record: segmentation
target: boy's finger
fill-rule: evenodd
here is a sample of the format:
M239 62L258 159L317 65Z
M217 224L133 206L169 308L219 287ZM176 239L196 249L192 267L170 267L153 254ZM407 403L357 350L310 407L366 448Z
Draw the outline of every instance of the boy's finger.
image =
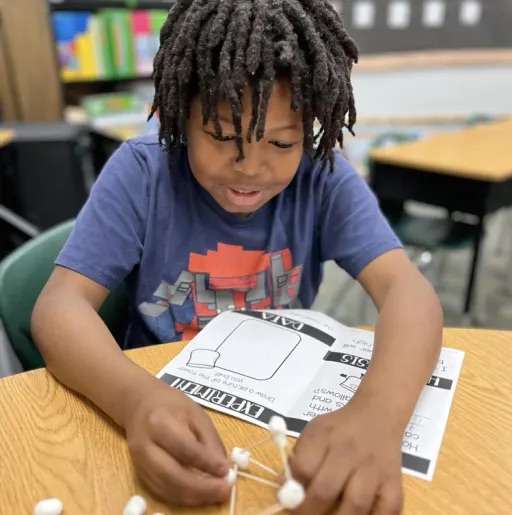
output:
M378 483L375 472L368 467L357 470L349 479L343 494L339 508L334 515L370 515L376 500L376 496Z
M225 467L225 458L219 457L216 453L212 453L210 449L200 442L185 424L175 424L168 425L166 432L160 431L155 434L155 443L168 453L183 466L194 468L212 475L223 476L227 471L222 474L223 467Z
M210 453L214 454L223 465L219 471L219 475L225 475L229 468L229 462L226 456L226 451L219 434L209 416L205 412L203 416L194 420L194 425L193 430L199 440Z
M399 477L394 481L390 481L379 490L376 505L373 514L376 515L398 515L402 512L404 499L403 498L403 494L401 481L401 477Z
M351 467L343 457L331 450L326 456L314 477L307 488L305 501L296 512L297 515L305 515L311 513L322 515L329 513L339 504L339 500L351 471Z
M327 450L325 442L320 441L312 435L305 434L296 442L293 453L290 458L290 468L292 476L303 485L307 487L311 481L316 475L325 457Z
M156 494L160 496L168 502L181 505L194 506L222 503L229 497L230 486L222 479L200 474L184 467L170 455L156 445L152 445L147 449L144 467L147 478Z

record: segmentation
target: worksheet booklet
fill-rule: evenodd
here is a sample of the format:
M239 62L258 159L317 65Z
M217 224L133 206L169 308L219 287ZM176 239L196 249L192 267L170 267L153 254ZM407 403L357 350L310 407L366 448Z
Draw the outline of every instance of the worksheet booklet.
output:
M308 310L259 310L255 311L227 311L217 316L173 359L156 376L171 386L184 392L199 404L266 428L271 416L278 414L286 419L290 436L297 437L308 422L316 416L343 407L351 398L361 382L371 360L374 336L372 332L347 327L320 313ZM442 441L464 356L462 351L443 347L433 375L425 386L403 437L403 472L431 482Z

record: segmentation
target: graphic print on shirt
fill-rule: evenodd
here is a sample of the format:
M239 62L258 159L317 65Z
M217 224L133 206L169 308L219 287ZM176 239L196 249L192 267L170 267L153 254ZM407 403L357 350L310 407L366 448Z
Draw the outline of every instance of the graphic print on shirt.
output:
M189 259L188 270L183 270L173 285L163 280L153 294L153 298L140 304L138 308L147 325L161 341L173 341L179 338L190 339L220 312L233 309L250 310L271 308L275 309L299 307L298 298L302 270L302 266L293 266L293 259L289 249L268 253L264 251L245 250L242 246L230 245L219 243L216 250L208 250L206 255L191 253Z

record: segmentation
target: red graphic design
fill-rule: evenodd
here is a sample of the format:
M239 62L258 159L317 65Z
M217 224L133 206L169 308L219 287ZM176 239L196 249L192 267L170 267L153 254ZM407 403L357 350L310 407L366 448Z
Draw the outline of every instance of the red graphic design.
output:
M208 250L206 255L191 253L187 271L182 272L174 284L162 283L154 295L162 299L154 303L145 303L144 314L148 316L159 316L165 310L172 309L176 332L182 333L184 339L190 339L213 318L222 311L237 309L291 308L297 300L300 285L302 266L293 267L292 253L287 249L272 254L261 251L244 250L241 246L218 244L217 250Z

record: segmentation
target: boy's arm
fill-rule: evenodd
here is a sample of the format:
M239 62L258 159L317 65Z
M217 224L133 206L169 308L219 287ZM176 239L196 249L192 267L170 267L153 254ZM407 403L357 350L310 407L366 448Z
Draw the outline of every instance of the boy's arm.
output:
M396 422L405 425L407 414L412 412L423 387L432 371L440 349L443 320L441 307L433 289L403 251L403 247L389 223L380 210L377 198L363 179L350 164L336 154L336 167L334 173L323 176L325 182L322 199L319 226L322 261L333 260L352 277L358 280L371 297L379 312L373 357L368 371L352 401L364 396L366 404L370 398L377 400L383 399L380 405L394 411Z
M337 508L336 514L355 513L397 515L403 511L403 493L401 476L402 458L401 446L404 431L424 386L433 370L441 345L443 319L440 305L432 288L402 250L391 250L372 261L357 277L373 299L379 311L372 360L364 379L349 403L341 409L315 417L306 427L297 442L291 461L292 472L307 488L306 498L296 515L332 513L332 508Z
M429 378L436 364L442 344L443 316L441 305L434 290L430 284L411 262L403 250L397 249L384 254L368 265L358 276L359 281L371 297L379 312L375 332L375 340L372 360L364 379L354 397L353 401L361 400L366 404L382 407L389 415L389 420L394 420L400 430L404 430L412 414L422 390Z
M123 426L124 412L130 413L130 408L147 384L158 382L125 356L97 312L110 291L123 281L140 262L145 234L150 191L150 171L137 144L126 141L114 152L99 175L83 208L76 218L73 230L56 260L57 266L37 302L32 317L32 334L50 371L65 384L88 398Z
M229 468L222 443L207 413L183 393L171 388L128 359L124 354L97 313L108 292L104 287L77 273L62 267L57 267L40 296L33 311L32 332L49 370L65 385L86 397L126 430L128 448L139 479L158 497L172 503L192 505L224 502L229 495L229 487L224 477Z
M69 387L88 398L120 425L124 427L126 414L131 412L134 404L144 393L146 388L154 388L157 380L126 357L97 312L109 293L107 289L82 275L68 269L57 266L35 305L31 323L32 335L49 369L56 378Z
M290 465L294 476L307 487L306 499L296 515L332 513L334 507L337 514L359 513L400 514L403 506L402 469L402 444L404 431L417 403L422 390L434 368L441 346L443 319L440 304L432 288L402 250L402 245L380 210L376 197L355 170L338 156L334 173L322 176L324 184L318 228L322 261L333 260L352 277L359 281L372 298L379 312L372 359L365 377L351 400L343 408L315 417L306 427L296 443Z

